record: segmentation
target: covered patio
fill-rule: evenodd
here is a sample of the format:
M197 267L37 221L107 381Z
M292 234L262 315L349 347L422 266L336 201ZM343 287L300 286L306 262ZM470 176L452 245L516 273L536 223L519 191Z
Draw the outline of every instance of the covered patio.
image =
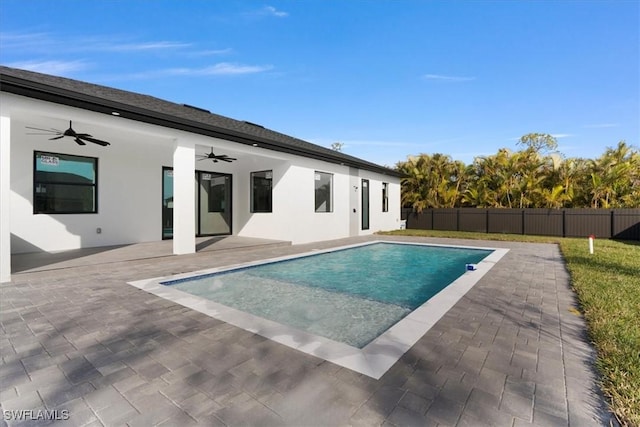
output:
M171 239L163 241L101 247L88 248L65 251L16 254L12 256L12 270L14 274L63 269L70 268L158 258L173 256L173 247ZM210 236L196 238L196 253L219 251L228 251L240 249L274 248L282 246L289 246L292 242L237 236Z
M192 105L164 100L147 95L65 78L1 66L0 87L0 282L10 281L14 255L39 252L53 254L37 256L31 262L54 257L62 251L156 241L172 237L171 253L178 255L192 254L198 250L197 236L228 235L303 243L370 234L377 230L391 230L400 227L400 173L392 169L287 135L252 122L225 117Z

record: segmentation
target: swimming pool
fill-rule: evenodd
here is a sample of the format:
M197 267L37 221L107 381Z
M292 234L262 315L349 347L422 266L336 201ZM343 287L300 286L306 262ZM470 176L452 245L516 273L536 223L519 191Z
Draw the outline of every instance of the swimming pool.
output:
M444 247L379 242L373 244L312 255L233 270L161 282L161 284L265 318L356 347L362 348L464 273L466 264L476 264L490 254L492 250Z
M310 252L224 268L212 269L166 277L129 282L134 286L257 334L377 379L421 337L506 253L506 249L374 241L366 243ZM476 271L466 271L464 266L469 263L477 264Z

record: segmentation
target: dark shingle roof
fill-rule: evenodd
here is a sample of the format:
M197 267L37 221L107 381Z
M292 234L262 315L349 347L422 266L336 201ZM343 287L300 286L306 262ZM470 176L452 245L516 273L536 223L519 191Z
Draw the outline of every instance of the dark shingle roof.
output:
M268 129L250 122L237 120L211 113L206 110L183 104L178 104L150 96L65 78L7 67L0 65L0 90L33 98L76 107L107 114L117 111L121 117L204 135L212 136L250 145L257 144L263 148L289 153L345 165L398 177L403 175L394 170Z

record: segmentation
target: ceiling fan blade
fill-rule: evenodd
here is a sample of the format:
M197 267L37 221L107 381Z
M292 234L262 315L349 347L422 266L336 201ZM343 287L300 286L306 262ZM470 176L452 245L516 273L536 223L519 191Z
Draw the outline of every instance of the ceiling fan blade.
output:
M81 139L103 146L111 145L109 144L111 143L104 141L88 136L80 136L83 135L88 135L86 134L81 134L79 135L78 135L77 139Z
M87 133L77 133L72 127L72 122L70 119L69 123L69 127L65 132L52 128L48 129L29 126L25 126L26 129L34 130L39 132L26 133L29 135L43 135L54 136L48 139L51 140L58 140L63 138L66 136L74 138L74 141L79 145L86 145L86 141L103 146L111 145L109 142L92 137L92 135Z
M57 129L51 128L47 129L35 127L27 126L25 126L25 128L33 130L35 130L53 133L62 133L62 131Z
M207 157L202 157L204 158L197 159L197 161L207 160Z
M220 158L221 161L222 159L222 161L231 163L233 161L227 158Z

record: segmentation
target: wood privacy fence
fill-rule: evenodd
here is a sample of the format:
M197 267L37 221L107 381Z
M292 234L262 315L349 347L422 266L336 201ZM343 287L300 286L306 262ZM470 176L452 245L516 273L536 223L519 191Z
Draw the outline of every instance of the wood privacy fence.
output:
M402 209L402 219L407 221L406 229L441 230L534 235L541 235L565 237L586 237L593 234L598 238L611 238L627 240L640 240L640 209L494 209L472 208L443 208L439 209L427 209L420 213L413 212L412 209Z

